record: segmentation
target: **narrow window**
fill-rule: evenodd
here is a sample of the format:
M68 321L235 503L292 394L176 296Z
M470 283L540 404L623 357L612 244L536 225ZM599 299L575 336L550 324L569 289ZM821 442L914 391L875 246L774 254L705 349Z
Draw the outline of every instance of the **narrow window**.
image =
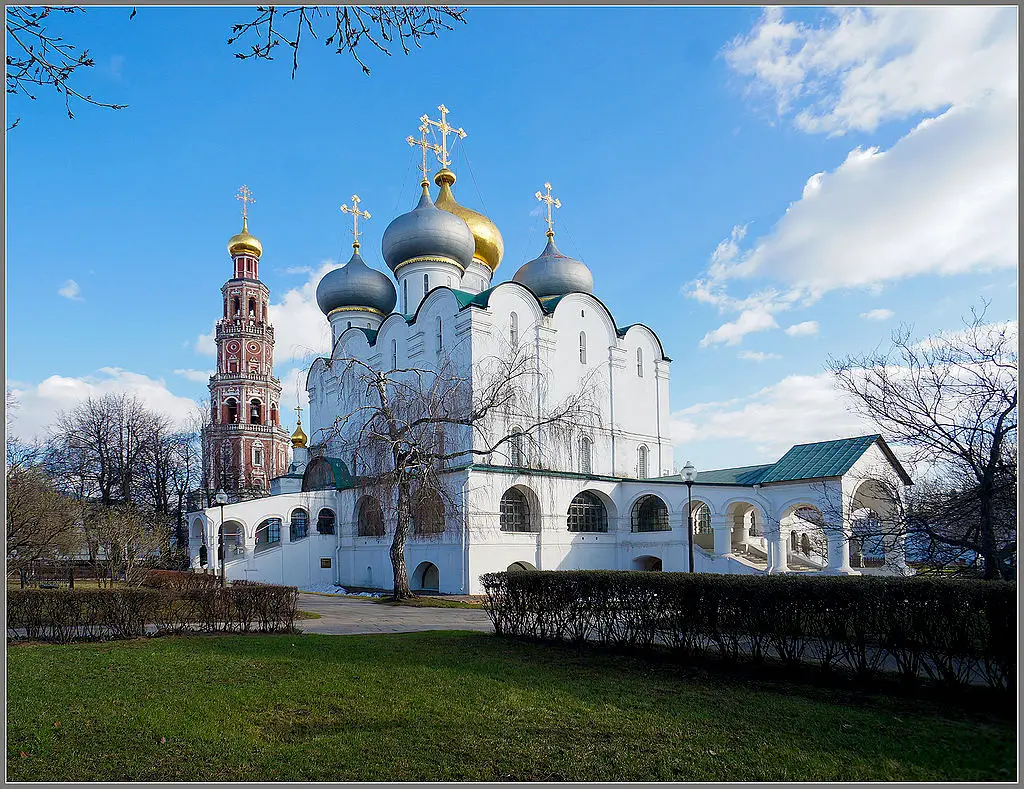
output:
M347 324L347 328L352 328L352 321L348 321Z
M262 465L262 450L260 446L256 445L253 451L253 459L254 465L258 466Z
M643 356L642 349L638 347L637 352L637 371L639 377L643 377L644 373L643 366Z
M408 314L409 310L408 287L408 278L403 281L403 301L404 305L403 312Z
M423 278L423 292L425 296L429 290L429 275L424 273Z
M438 316L437 321L437 346L439 353L443 348L443 335L442 318Z
M592 470L592 443L588 436L581 437L580 448L580 472L590 474Z
M233 315L237 316L240 310L240 300L238 296L232 298Z
M253 399L250 404L250 423L258 425L262 423L261 404L259 400Z
M517 427L512 429L512 435L509 443L510 445L509 457L511 466L516 467L521 467L525 466L524 457L523 434L520 428Z
M585 332L581 332L579 337L580 343L579 355L581 364L587 364L586 353L586 336Z
M398 356L397 339L393 339L392 344L392 355L393 359L392 368L397 370L398 362Z
M510 343L513 348L517 347L519 339L519 330L518 317L516 313L512 312L510 315Z
M640 445L638 452L638 478L645 479L648 475L648 448L644 445Z
M249 317L255 317L256 313L256 301L254 298L250 298L248 304L248 309Z

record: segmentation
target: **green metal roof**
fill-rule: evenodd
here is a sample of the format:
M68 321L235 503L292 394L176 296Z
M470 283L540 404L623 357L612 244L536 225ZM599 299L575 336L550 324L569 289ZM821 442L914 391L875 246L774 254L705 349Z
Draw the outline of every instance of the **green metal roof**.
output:
M472 305L484 308L488 305L489 297L494 288L493 287L475 294L456 289L450 289L462 309Z
M871 445L882 437L876 434L865 436L793 446L763 477L760 482L765 483L840 476L846 473Z
M781 459L772 464L731 468L697 472L694 484L720 484L745 486L841 476L846 473L871 445L877 443L904 482L911 485L912 480L881 436L876 434L836 440L797 445L790 448ZM665 482L679 480L679 474L656 478Z
M370 329L361 327L355 327L360 329L364 333L368 339L370 345L373 345L375 343L378 332L375 330Z
M702 484L708 484L712 483L721 484L751 485L760 483L765 475L773 468L775 464L768 464L698 472L695 477L695 483Z

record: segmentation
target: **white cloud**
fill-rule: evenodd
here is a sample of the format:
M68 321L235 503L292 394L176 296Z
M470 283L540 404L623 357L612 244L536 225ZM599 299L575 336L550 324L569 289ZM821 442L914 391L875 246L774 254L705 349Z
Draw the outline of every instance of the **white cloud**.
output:
M877 308L860 314L860 317L865 320L872 321L884 321L894 317L894 311L884 308Z
M322 263L318 270L311 272L304 284L284 292L279 302L270 304L270 318L275 330L275 362L283 362L291 360L304 360L314 355L330 353L331 347L331 335L329 323L317 305L315 293L317 285L326 273L337 267L337 263L329 260Z
M791 375L746 397L723 402L698 404L673 413L671 417L672 436L679 449L677 456L692 453L688 445L706 441L738 440L752 443L756 457L737 460L745 462L770 462L776 460L793 444L822 441L877 432L870 423L851 412L839 391L834 387L830 372L816 375Z
M216 319L209 333L202 333L198 335L194 345L194 351L199 354L207 356L216 356L217 351L216 346L215 337Z
M780 281L816 296L833 289L866 286L923 274L953 274L1017 266L1018 253L1017 216L1017 104L1014 98L992 96L969 107L955 107L936 118L924 120L887 150L855 148L835 171L812 175L800 199L792 203L773 228L724 265L712 255L710 274L721 281L754 276Z
M84 299L81 295L80 291L80 287L77 282L72 279L68 279L64 284L57 292L59 295L70 300L84 301Z
M185 425L197 407L196 400L178 396L168 390L164 381L114 367L103 367L96 374L78 378L53 375L36 385L26 384L11 388L20 405L13 415L13 433L25 440L42 434L46 426L51 425L59 412L70 408L90 396L99 396L112 392L133 393L151 409L168 416L178 424Z
M313 269L308 266L291 266L284 269L284 274L307 274L312 273Z
M950 275L1018 266L1017 10L1010 7L881 7L873 9L843 8L820 12L822 20L813 24L786 21L782 10L769 8L754 28L725 47L725 59L736 72L749 78L751 91L770 95L777 111L805 132L871 132L883 123L903 120L915 123L889 148L870 143L853 147L839 166L809 175L802 191L772 228L755 239L745 239L747 226L739 223L711 254L706 281L688 295L726 310L742 311L746 298L725 289L756 278L762 291L768 282L801 294L789 306L807 306L834 289L860 289L877 294L887 282L922 275Z
M803 322L789 326L785 329L785 333L790 336L808 336L817 334L819 330L818 322L812 320Z
M883 122L908 118L919 113L937 113L950 106L974 102L991 91L1015 96L1017 89L1017 14L1012 7L926 7L841 8L829 10L819 26L785 21L782 9L768 8L749 34L735 38L724 50L726 60L736 72L750 79L750 92L771 97L779 115L793 115L796 125L805 131L839 133L850 130L873 131Z
M737 354L738 358L758 362L782 358L780 355L768 352L759 352L744 350Z
M768 310L763 308L745 309L735 321L729 322L706 334L700 342L701 347L721 343L731 346L736 345L748 334L778 327L778 323Z
M176 369L175 369L173 374L181 376L192 382L204 383L208 382L209 377L215 374L213 370Z

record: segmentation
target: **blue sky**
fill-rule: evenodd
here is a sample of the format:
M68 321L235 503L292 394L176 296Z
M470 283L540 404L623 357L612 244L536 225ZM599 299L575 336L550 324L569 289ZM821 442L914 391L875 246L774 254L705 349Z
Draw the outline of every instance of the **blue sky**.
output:
M978 297L990 298L992 320L1015 320L1017 282L1016 9L763 10L756 8L472 8L461 25L408 56L367 54L371 77L315 40L306 41L294 81L285 52L272 62L238 61L226 39L246 8L142 8L131 22L124 8L94 8L61 22L64 38L88 47L97 63L78 89L130 107L118 112L79 105L70 121L58 100L8 100L8 117L24 117L7 139L7 378L22 403L13 429L29 435L82 395L114 389L130 389L177 416L206 392L204 374L214 366L201 339L219 314L219 289L231 271L224 243L239 227L238 187L245 182L256 195L249 226L265 245L260 277L269 285L279 340L276 371L293 395L305 348L317 348L324 325L309 297L326 263L347 260L350 225L337 209L356 192L374 218L363 226L365 259L380 269L379 240L390 219L415 203L418 158L404 140L442 101L469 134L454 155L459 202L489 214L503 233L506 253L495 280L505 280L543 248L544 223L533 193L549 180L563 205L555 220L559 247L592 267L596 290L622 325L642 321L656 330L671 358L676 461L709 468L774 460L789 444L863 432L823 376L825 357L872 350L902 321L922 334L954 329Z

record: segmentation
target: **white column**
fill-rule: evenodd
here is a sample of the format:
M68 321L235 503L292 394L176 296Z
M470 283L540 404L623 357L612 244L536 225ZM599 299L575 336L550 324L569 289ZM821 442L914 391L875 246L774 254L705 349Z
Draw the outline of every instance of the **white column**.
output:
M885 565L886 569L895 574L905 576L914 575L914 570L906 564L905 547L905 535L887 535L883 537L883 542L885 553Z
M732 525L728 516L724 515L712 515L711 520L711 524L714 531L714 554L720 556L731 553L732 547L731 543L732 537Z
M829 575L859 575L859 573L850 566L849 557L849 546L852 529L849 523L844 519L843 523L841 528L829 527L825 529L828 546L828 564L823 573Z
M769 557L768 574L783 574L789 572L787 547L788 533L780 526L776 526L770 531L766 529L766 537L768 541L768 553Z

